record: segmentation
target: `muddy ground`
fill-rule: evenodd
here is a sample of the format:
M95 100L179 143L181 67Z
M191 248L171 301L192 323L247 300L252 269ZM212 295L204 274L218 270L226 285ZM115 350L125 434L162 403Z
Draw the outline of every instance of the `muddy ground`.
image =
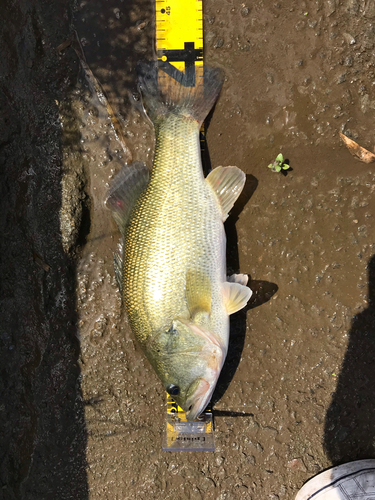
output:
M246 310L232 316L230 352L214 397L216 451L212 453L164 453L160 447L165 415L165 394L127 326L114 278L111 256L119 237L103 202L109 181L124 162L137 159L152 163L153 131L137 105L135 66L138 60L153 57L153 19L152 2L111 0L37 2L2 2L0 80L1 241L0 404L0 500L80 499L292 499L305 481L324 468L350 460L375 457L375 304L374 210L375 166L354 160L338 137L341 130L371 151L375 144L373 117L375 109L375 4L370 0L262 1L204 0L205 60L224 69L227 79L207 131L210 165L236 165L247 173L247 187L227 223L229 272L249 273L254 295ZM83 71L72 47L57 49L77 29L89 66L102 85L123 127L126 146L120 144L108 118L107 109L95 93L94 80ZM292 167L285 176L266 168L281 151Z

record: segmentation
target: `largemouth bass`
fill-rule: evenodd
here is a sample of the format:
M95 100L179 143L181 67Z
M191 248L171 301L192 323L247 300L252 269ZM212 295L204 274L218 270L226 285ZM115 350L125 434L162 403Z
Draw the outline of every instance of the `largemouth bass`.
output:
M155 128L156 140L155 156L151 177L145 165L137 163L124 167L114 180L107 202L123 236L123 251L115 256L115 269L131 327L143 350L167 391L186 412L188 420L194 420L206 407L214 390L228 350L229 334L229 315L244 307L253 292L247 287L247 275L234 275L228 280L226 276L226 238L223 223L245 184L245 174L236 167L217 167L205 179L202 169L199 136L200 126L215 102L221 90L223 75L219 70L205 67L202 76L193 87L187 77L178 72L173 77L165 76L162 88L158 87L158 67L154 64L141 65L139 81L144 107Z

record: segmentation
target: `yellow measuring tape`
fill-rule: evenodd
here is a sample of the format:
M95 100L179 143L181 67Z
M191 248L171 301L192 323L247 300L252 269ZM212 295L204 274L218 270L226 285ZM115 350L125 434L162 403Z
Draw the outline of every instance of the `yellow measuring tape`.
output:
M167 397L167 412L166 425L163 437L163 450L168 451L214 451L215 449L212 414L211 408L207 408L200 418L192 422L187 422L186 414L174 401L168 394Z
M184 72L190 85L195 87L195 82L203 76L203 9L202 0L155 0L156 12L156 44L159 72L159 86L163 87L166 76L176 77L176 71ZM163 437L163 449L167 451L215 451L212 414L211 409L206 409L204 413L193 422L188 422L184 411L178 405L168 393L167 396L167 410L165 431ZM201 146L204 147L204 137L201 133Z
M194 71L203 66L203 5L202 0L155 0L156 18L156 43L157 55L160 69L168 73L168 65L170 64L180 71ZM170 412L172 408L177 412L182 413L183 411L167 394L167 411Z
M175 73L175 68L186 73L190 76L189 81L195 83L196 79L201 77L203 72L203 0L155 0L156 22L156 46L159 69L159 85L163 88L165 72L171 76ZM202 124L200 138L202 153L204 156L206 149L204 124Z
M203 66L203 7L202 0L155 0L156 12L156 45L159 68L168 74L168 68L172 66L177 69L186 73L193 72L195 73L196 69Z
M191 72L192 75L198 76L199 72L203 70L203 5L202 0L155 0L156 22L156 45L158 62L159 68L159 85L163 85L163 80L160 74L160 71L168 74L173 74L176 69L187 74ZM179 415L184 421L184 412L167 393L167 413L171 415L175 413ZM167 425L167 435L171 437L172 427ZM191 81L195 82L195 77ZM211 432L211 426L208 431Z

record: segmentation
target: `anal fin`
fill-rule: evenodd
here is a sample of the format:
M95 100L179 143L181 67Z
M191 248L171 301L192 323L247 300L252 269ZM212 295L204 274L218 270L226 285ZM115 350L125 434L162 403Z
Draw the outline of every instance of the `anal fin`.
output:
M223 220L227 219L229 211L230 211L241 192L244 186L246 179L246 174L235 166L230 166L226 167L218 167L211 171L206 180L215 193L219 201L223 214Z

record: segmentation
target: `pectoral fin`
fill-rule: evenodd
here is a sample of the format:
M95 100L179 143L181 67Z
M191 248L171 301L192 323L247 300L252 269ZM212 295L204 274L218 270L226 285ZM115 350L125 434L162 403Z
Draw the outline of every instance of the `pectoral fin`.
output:
M190 330L203 339L209 344L211 344L220 348L221 353L223 353L224 349L219 339L212 333L201 326L198 325L190 321L188 321L184 319L179 319L178 321L188 327Z
M227 218L229 212L243 189L246 179L245 173L236 167L232 166L227 167L218 167L211 171L206 180L217 196L223 212L223 221Z
M204 272L197 270L188 270L186 277L186 297L189 310L192 319L201 314L209 315L211 311L212 289L210 279Z
M112 215L118 226L121 233L123 233L129 218L131 212L138 197L148 184L149 176L149 171L145 164L141 162L134 162L129 165L125 165L115 177L109 191L108 197L106 201L108 208L112 211Z
M224 301L227 312L230 315L242 309L246 305L252 294L252 291L248 287L238 283L231 283L227 282L223 284Z

